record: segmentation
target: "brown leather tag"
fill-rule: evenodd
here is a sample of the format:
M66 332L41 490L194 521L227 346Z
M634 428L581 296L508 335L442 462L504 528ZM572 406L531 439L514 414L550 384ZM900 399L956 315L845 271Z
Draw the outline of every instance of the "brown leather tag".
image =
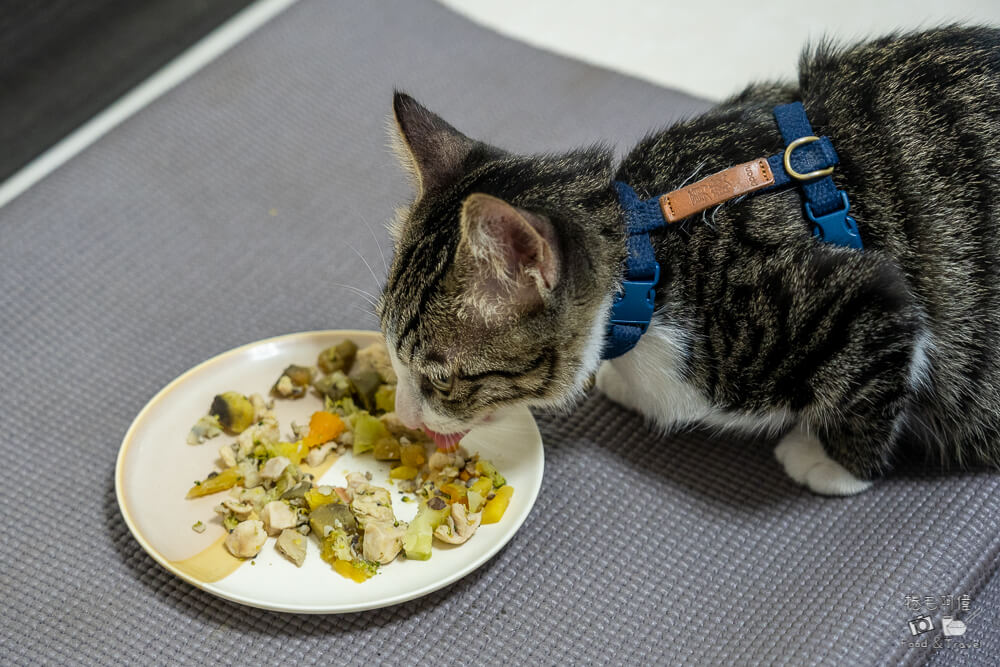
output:
M692 184L661 196L659 202L665 219L670 223L676 222L741 195L772 185L774 178L766 159L760 159L737 165L711 175Z

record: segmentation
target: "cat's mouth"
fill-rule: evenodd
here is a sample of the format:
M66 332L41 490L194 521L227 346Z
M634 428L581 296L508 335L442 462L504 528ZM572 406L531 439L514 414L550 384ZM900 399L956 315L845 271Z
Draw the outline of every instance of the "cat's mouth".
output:
M468 430L444 434L432 430L425 426L422 428L434 441L438 450L446 452L453 452L457 450L461 439L469 432Z

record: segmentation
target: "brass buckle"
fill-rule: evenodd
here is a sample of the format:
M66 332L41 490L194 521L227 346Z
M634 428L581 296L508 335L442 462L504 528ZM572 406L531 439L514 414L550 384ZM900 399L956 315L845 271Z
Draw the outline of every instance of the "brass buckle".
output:
M787 173L793 178L799 181L806 181L832 174L834 170L833 165L827 168L815 170L804 174L798 172L791 167L790 158L793 151L800 146L820 140L818 136L804 136L793 141L786 147L783 158L784 167Z

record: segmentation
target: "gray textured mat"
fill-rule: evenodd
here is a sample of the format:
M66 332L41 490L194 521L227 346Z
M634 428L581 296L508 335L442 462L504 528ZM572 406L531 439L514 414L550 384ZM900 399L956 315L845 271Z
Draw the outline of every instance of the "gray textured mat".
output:
M284 615L243 608L208 595L168 575L139 549L118 515L111 476L119 442L134 414L167 381L206 358L240 344L290 331L375 326L362 298L337 283L371 289L370 275L352 245L381 273L382 262L368 226L386 243L381 224L408 192L385 144L384 125L393 85L406 89L470 133L516 149L546 150L603 140L625 147L648 129L705 107L704 102L534 50L477 28L430 2L358 3L315 1L299 4L0 211L0 363L4 384L0 422L7 480L0 488L8 515L0 552L0 663L428 663L598 663L829 664L920 663L936 654L909 646L907 595L971 594L971 609L992 605L970 624L966 638L983 644L960 654L967 665L998 661L996 596L978 595L995 571L1000 548L998 476L904 473L855 498L826 500L801 491L781 475L767 445L700 436L657 437L633 415L595 396L568 417L539 417L549 457L541 497L522 531L487 566L443 591L394 608L333 618Z

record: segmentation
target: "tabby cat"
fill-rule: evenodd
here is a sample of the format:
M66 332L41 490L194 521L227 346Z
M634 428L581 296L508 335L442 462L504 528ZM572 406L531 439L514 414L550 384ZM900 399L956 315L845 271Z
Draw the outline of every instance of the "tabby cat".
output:
M699 423L782 437L774 453L790 477L818 493L847 495L866 489L914 444L944 463L1000 465L1000 29L956 27L892 36L842 49L826 44L805 51L797 83L755 84L707 113L647 136L615 167L610 149L588 148L555 155L516 155L466 136L404 94L396 93L393 104L401 154L414 175L417 196L392 225L395 256L377 311L398 375L397 412L411 427L423 426L443 445L513 405L566 407L583 395L595 371L597 386L613 400L639 412L666 430ZM741 198L653 233L652 241L661 270L652 325L632 351L609 362L600 362L610 303L620 286L626 250L623 212L613 182L627 182L644 200L733 165L784 150L772 108L801 100L817 134L829 136L841 159L833 178L849 194L864 250L824 244L811 235L797 187Z

